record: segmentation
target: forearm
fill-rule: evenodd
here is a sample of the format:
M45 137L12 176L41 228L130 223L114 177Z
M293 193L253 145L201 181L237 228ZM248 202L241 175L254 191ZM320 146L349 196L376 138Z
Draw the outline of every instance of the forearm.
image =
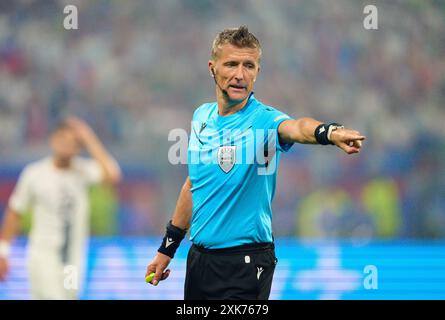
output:
M172 224L177 227L181 229L189 229L190 225L190 222L192 214L192 194L190 190L192 186L188 176L181 190L172 219Z
M4 281L8 272L9 268L8 261L11 249L11 243L17 233L19 229L21 219L19 214L13 210L8 207L6 211L0 231L0 282Z
M14 238L19 231L21 219L20 215L16 212L8 207L6 210L1 229L0 230L0 241L4 241L8 243L11 243Z
M297 123L302 136L300 143L313 144L317 144L317 141L314 134L315 130L322 122L316 120L311 118L301 118Z
M286 120L282 122L278 128L278 131L281 141L287 143L320 144L325 145L330 144L335 145L344 151L349 154L358 153L362 145L362 141L367 138L355 130L347 129L337 123L323 124L323 123L311 118L301 118L297 120Z
M92 134L85 143L85 147L89 153L99 164L102 168L104 176L104 181L111 184L117 184L121 179L121 171L117 162L107 151L96 135Z
M322 122L316 120L311 118L299 118L301 119L285 121L280 125L279 130L280 138L285 142L290 142L306 144L318 144L314 134L315 130Z
M172 221L167 224L166 229L166 233L158 250L158 252L171 258L173 258L175 253L179 246L181 242L184 238L189 228L192 211L191 183L188 177L181 190L177 203L175 211L173 215Z

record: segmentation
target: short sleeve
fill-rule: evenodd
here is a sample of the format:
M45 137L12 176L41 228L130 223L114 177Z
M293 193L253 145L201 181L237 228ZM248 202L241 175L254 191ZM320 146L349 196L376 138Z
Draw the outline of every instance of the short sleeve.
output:
M104 177L102 168L100 165L96 160L90 159L79 159L78 163L80 171L87 184L96 184L101 183Z
M209 118L209 104L203 104L195 110L192 117L191 130L189 141L189 151L195 147L198 146L198 142L202 142L200 139L201 132L207 127L207 122Z
M261 116L265 124L265 129L270 130L274 130L276 134L278 150L284 152L286 152L292 147L293 143L285 143L279 138L278 129L281 123L286 120L292 120L292 118L286 114L274 108L270 107L265 107L264 112L263 110Z
M8 205L10 208L19 214L24 214L26 210L30 207L32 199L32 172L29 168L25 168L21 173L18 179L17 183L9 200Z

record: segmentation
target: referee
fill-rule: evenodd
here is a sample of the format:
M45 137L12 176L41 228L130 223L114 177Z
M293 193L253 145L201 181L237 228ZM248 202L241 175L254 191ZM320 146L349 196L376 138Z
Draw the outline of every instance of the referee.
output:
M146 275L155 272L155 277L150 284L156 285L169 276L170 271L167 267L189 228L192 245L188 254L184 292L184 299L269 299L276 259L272 231L272 216L271 203L275 192L277 165L281 153L289 150L293 143L335 145L349 154L359 153L364 136L357 131L346 129L338 123L325 124L310 118L294 119L272 107L263 104L253 95L253 86L260 69L261 47L259 41L245 26L233 29L225 29L216 36L212 46L211 59L208 63L209 71L215 82L216 102L203 104L194 112L188 154L188 165L189 175L182 187L172 219L167 225L165 236L156 255L148 266ZM256 150L249 159L249 150Z

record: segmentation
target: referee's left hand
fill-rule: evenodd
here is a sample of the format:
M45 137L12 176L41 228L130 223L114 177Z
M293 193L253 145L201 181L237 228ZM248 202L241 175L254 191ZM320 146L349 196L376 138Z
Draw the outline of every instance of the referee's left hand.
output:
M156 255L154 258L147 267L147 269L145 277L146 277L151 273L155 272L155 275L153 279L150 283L155 286L158 285L159 281L161 281L167 279L170 273L170 269L165 270L169 264L171 260L172 259L168 256L159 252L158 251Z
M336 130L332 132L330 138L331 142L344 151L349 154L359 153L362 146L362 142L367 138L359 133L359 131L342 128Z

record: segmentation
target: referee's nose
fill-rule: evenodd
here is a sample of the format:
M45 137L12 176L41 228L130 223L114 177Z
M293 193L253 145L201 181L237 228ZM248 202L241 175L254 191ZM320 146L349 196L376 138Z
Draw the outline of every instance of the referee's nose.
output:
M243 79L244 81L244 74L242 65L240 65L236 70L235 76L235 80L238 82L242 81Z

